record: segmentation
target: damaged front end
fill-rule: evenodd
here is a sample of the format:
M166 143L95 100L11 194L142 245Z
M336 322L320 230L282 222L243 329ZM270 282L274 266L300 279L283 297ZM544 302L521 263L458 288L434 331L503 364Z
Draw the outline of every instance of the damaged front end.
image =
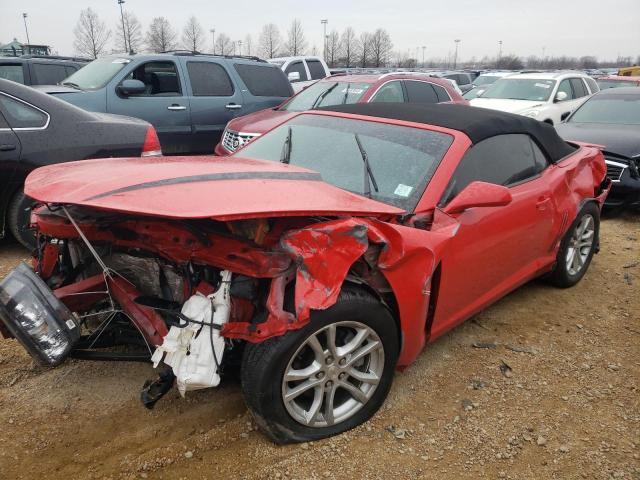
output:
M38 208L32 216L39 234L32 269L22 264L6 278L0 287L0 316L8 329L41 364L58 365L66 356L102 360L142 360L165 366L157 382L147 384L142 399L150 408L175 381L180 392L216 386L225 367L236 362L245 342L257 343L307 325L312 310L324 310L335 303L346 278L373 285L382 299L394 304L393 292L380 269L390 268L402 258L401 236L385 222L368 218L289 217L270 219L264 218L223 222L211 220L177 220L112 213L82 207L61 205ZM420 273L427 278L430 270Z

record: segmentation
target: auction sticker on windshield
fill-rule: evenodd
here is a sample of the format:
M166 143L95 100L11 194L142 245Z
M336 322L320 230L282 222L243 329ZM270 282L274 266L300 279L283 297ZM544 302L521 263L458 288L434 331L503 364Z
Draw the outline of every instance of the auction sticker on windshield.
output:
M395 195L406 198L410 195L413 189L413 187L403 184L399 184L396 188L394 192Z

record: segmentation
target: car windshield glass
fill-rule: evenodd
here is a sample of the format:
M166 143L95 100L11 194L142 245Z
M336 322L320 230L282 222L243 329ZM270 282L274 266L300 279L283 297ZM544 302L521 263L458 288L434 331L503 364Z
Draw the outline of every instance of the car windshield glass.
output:
M481 98L506 99L536 101L547 101L550 97L556 82L555 80L537 79L500 79L487 88L487 89Z
M325 182L363 196L369 183L371 187L371 198L410 211L414 209L438 165L452 143L454 137L444 133L383 123L349 119L323 115L303 114L256 139L234 155L239 157L275 161L281 161L284 149L287 153L288 163L319 172ZM366 162L362 157L366 151Z
M627 87L638 86L640 82L627 81L621 80L600 80L597 82L601 90L612 88Z
M473 82L474 85L479 86L484 85L484 86L492 84L497 81L500 77L492 75L479 75Z
M596 96L592 98L580 107L570 119L570 123L596 123L613 124L640 125L640 94L634 95Z
M95 90L103 87L121 70L132 60L124 58L107 57L95 60L71 75L61 82L62 85L69 84L75 88L79 88L83 90Z
M331 80L318 82L304 90L294 97L279 109L289 111L305 111L314 108L338 105L341 104L353 104L358 102L371 85L363 83L336 82Z
M0 78L10 80L19 83L24 83L23 68L21 64L7 64L3 65L0 65Z

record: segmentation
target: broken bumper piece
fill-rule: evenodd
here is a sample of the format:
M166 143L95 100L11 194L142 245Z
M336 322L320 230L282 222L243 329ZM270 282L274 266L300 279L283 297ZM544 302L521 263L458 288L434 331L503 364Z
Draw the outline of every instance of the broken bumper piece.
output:
M6 328L15 338L19 340L32 357L42 364L48 366L56 366L64 360L80 337L80 329L75 317L67 307L58 299L40 277L30 268L26 264L22 263L7 276L0 284L0 319Z

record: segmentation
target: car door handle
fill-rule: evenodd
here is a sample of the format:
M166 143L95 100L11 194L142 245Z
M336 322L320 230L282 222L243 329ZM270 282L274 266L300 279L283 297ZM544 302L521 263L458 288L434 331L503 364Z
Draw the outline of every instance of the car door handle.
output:
M538 210L545 210L550 202L552 197L548 196L540 196L537 201L536 206Z
M242 108L242 105L240 105L233 103L231 103L226 105L226 108L230 110L238 110Z
M171 111L182 111L186 110L186 106L178 105L179 104L174 104L167 107L167 109Z
M11 151L16 150L16 145L14 144L0 144L0 151Z

